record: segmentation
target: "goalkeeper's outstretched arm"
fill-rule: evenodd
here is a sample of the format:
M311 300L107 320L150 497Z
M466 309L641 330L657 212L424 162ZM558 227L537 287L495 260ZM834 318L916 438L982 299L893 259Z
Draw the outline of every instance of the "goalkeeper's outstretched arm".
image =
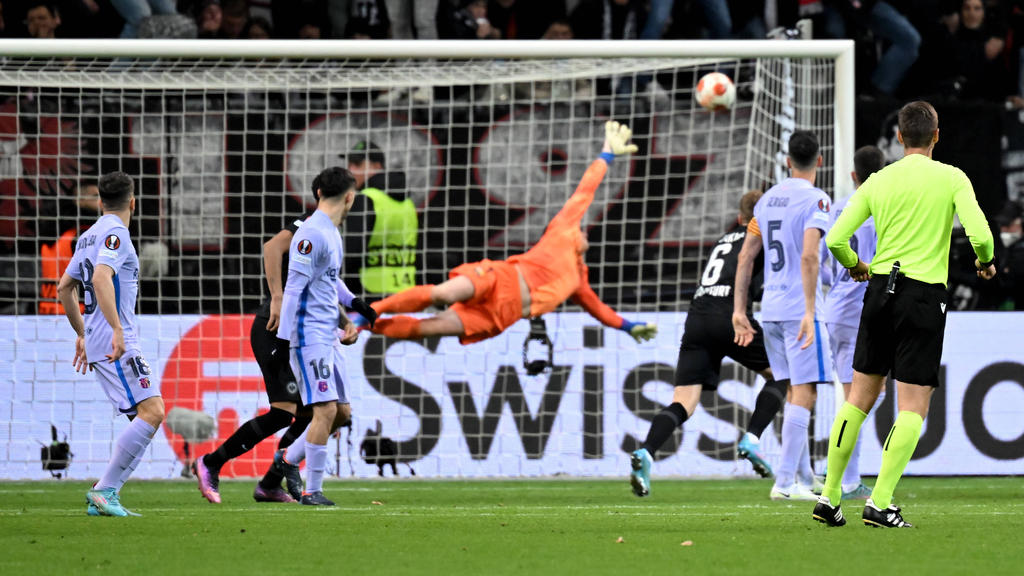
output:
M657 331L656 324L632 322L621 317L610 307L601 300L594 291L587 280L587 268L584 266L581 272L581 281L580 286L572 296L572 300L579 305L592 316L606 326L628 332L638 343L655 338Z
M607 121L605 127L606 137L600 157L589 166L573 194L549 225L549 229L568 227L578 227L592 201L596 190L606 173L609 166L616 156L634 153L638 150L636 145L629 143L632 134L627 125L612 121Z

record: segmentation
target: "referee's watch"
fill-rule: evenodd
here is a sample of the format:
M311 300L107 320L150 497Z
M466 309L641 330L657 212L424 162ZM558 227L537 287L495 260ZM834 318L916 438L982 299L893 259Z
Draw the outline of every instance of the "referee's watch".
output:
M994 265L997 259L993 256L991 260L987 262L982 262L978 258L978 270L982 270L986 269L990 266Z

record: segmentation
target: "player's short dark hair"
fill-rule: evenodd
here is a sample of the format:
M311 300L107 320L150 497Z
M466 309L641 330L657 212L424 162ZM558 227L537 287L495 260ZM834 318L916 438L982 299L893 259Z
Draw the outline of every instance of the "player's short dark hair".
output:
M801 170L807 170L815 166L820 153L820 146L817 138L812 132L804 130L796 130L791 136L788 143L788 155L792 163L794 168Z
M739 208L740 216L745 222L749 222L753 217L754 207L763 195L762 191L758 189L752 189L743 195L740 200Z
M133 194L134 188L134 183L131 177L123 172L118 171L103 175L99 180L98 184L99 194L103 205L103 209L107 211L121 210L127 206Z
M878 148L874 146L868 145L860 148L855 152L854 159L854 170L858 181L862 183L866 181L870 175L884 168L886 164L884 153Z
M332 167L324 170L314 179L314 184L319 183L316 187L320 192L319 198L323 199L325 198L340 197L349 191L354 189L356 184L356 180L350 171L345 168L337 167Z
M938 121L937 114L933 106L925 101L914 101L903 106L900 110L898 116L898 127L905 147L912 148L927 148L932 142L934 133L938 128Z

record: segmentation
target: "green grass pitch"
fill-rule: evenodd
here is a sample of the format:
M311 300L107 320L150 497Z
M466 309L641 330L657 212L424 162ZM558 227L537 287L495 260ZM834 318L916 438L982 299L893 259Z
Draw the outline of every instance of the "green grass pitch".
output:
M252 482L223 482L223 505L215 506L202 499L192 482L130 482L122 492L122 502L145 516L125 519L85 516L85 482L0 483L0 575L71 574L292 574L317 572L336 574L517 574L616 574L634 576L653 574L780 574L807 575L1024 574L1024 482L1018 478L907 478L896 493L913 530L883 530L862 526L857 502L846 503L847 527L831 530L811 520L812 503L779 503L768 500L769 480L654 480L652 496L641 500L632 496L626 480L406 481L347 481L327 483L325 493L340 505L334 509L255 503L251 497Z

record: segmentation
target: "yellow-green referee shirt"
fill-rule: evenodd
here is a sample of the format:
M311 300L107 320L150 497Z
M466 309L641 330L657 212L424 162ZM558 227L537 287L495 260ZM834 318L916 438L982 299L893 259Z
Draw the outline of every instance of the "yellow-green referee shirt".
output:
M992 260L994 248L993 237L985 217L978 204L970 181L960 169L933 160L922 154L911 154L873 174L854 194L826 237L827 246L839 263L848 268L857 265L858 255L849 247L849 239L869 216L873 215L878 239L876 255L870 265L871 274L888 275L894 262L899 260L901 272L910 278L927 283L945 285L947 281L950 243L954 212L958 215L979 260L986 263Z

